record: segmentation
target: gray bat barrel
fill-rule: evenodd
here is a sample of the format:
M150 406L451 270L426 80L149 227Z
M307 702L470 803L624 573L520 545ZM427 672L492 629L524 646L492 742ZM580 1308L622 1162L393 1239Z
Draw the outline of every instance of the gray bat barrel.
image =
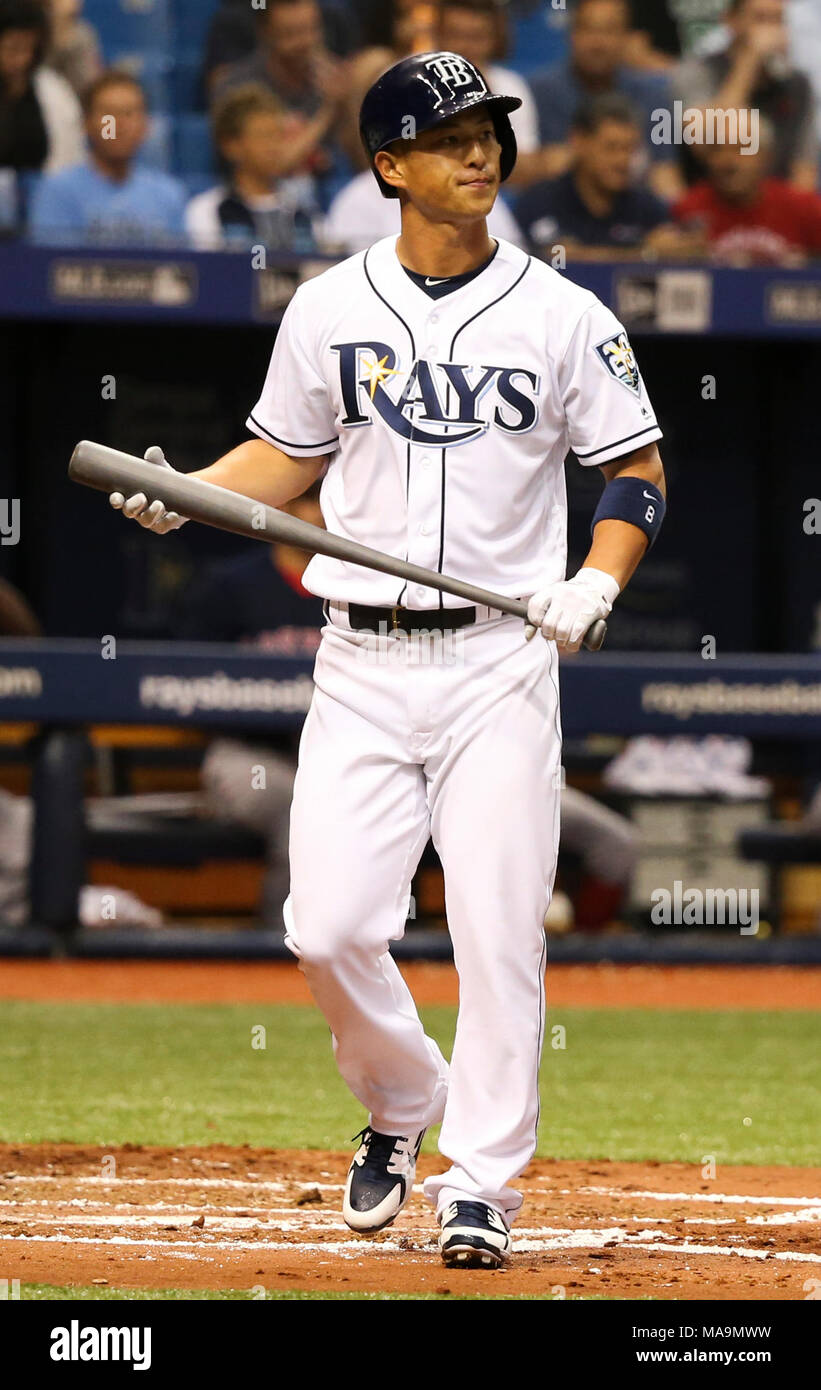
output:
M466 600L470 603L495 608L522 619L526 618L527 603L430 570L337 535L237 493L91 441L81 441L74 450L68 470L72 480L107 493L144 494L149 503L160 499L167 509L176 511L192 520L256 540L277 541L386 573ZM607 624L600 619L589 628L583 643L588 650L597 651L603 645Z

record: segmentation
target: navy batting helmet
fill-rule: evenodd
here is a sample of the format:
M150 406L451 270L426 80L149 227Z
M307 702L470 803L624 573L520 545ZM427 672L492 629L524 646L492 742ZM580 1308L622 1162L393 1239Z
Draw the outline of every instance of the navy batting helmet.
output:
M386 71L371 87L364 98L360 113L360 134L372 166L375 154L398 139L409 138L477 105L487 104L501 149L500 168L501 179L505 180L513 170L517 153L516 140L508 115L522 104L519 98L492 94L479 70L465 58L455 53L441 51L413 55L402 60ZM375 176L384 197L397 197L399 192L386 184L374 167Z

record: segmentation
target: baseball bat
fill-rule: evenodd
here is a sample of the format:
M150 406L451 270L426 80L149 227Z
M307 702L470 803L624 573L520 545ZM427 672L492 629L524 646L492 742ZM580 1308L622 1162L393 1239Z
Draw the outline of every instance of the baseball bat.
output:
M283 543L369 568L526 619L527 603L424 568L332 533L241 494L94 442L82 440L75 448L69 466L69 477L74 481L107 493L119 492L126 496L142 492L150 503L158 500L187 518L252 539ZM590 651L600 650L607 629L604 620L596 620L585 635L584 644Z

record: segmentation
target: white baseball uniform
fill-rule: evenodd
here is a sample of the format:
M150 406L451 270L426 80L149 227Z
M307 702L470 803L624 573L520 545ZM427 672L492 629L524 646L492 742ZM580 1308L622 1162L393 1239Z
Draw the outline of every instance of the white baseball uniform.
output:
M538 1071L544 1023L544 919L555 873L559 828L560 736L556 648L552 642L525 642L520 620L479 608L473 624L433 638L352 631L347 604L453 609L464 601L319 555L304 573L305 586L328 600L312 704L303 732L291 820L291 894L285 909L288 939L329 1022L340 1072L380 1133L405 1135L441 1120L440 1148L452 1166L424 1184L438 1210L457 1198L481 1198L511 1220L522 1202L511 1183L534 1154L538 1116ZM661 437L624 328L595 297L504 240L481 273L435 300L402 269L391 236L301 286L283 318L263 391L248 428L294 457L332 453L320 498L327 529L419 564L519 598L564 577L566 560L565 456L571 447L583 465L601 465ZM450 1067L424 1029L387 946L404 932L412 875L430 833L443 863L449 925L460 982L460 1008Z

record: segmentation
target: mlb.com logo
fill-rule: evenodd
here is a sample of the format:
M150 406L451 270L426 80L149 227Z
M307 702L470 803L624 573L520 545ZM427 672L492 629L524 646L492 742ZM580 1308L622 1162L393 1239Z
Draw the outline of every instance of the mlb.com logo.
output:
M435 109L452 96L453 91L472 87L478 95L484 95L489 90L476 68L460 55L454 54L440 54L425 63L425 68L431 75L430 79L422 78L431 88L436 98Z

